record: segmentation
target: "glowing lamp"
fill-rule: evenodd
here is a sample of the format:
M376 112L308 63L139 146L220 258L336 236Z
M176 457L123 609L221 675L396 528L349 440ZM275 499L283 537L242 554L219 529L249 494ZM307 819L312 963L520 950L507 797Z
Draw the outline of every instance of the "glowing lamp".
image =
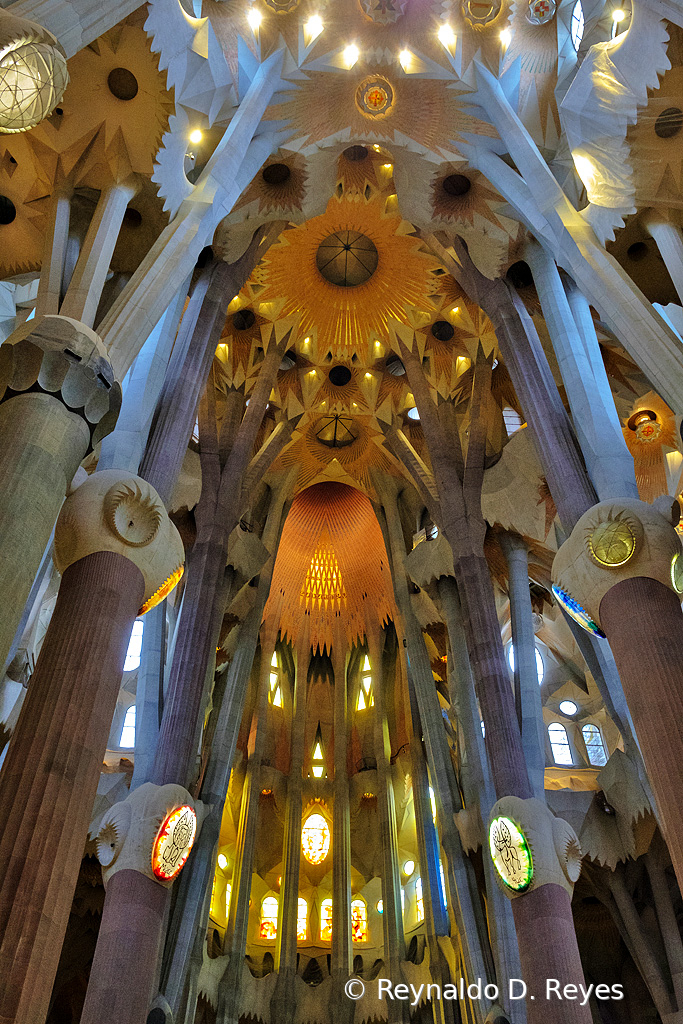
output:
M399 55L399 61L404 71L407 71L410 66L412 62L412 55L410 51L404 48Z
M311 42L320 35L323 29L323 23L321 17L318 15L314 15L309 18L304 27L304 28Z
M504 48L507 48L511 42L512 34L510 29L506 28L500 32L500 39L502 44Z
M2 11L0 23L0 133L17 133L26 131L34 127L51 114L62 98L69 80L65 52L55 37L41 26Z
M343 50L343 59L345 64L348 69L351 69L359 59L360 53L358 47L354 44L350 44Z
M194 842L197 825L196 813L190 805L183 805L169 812L160 826L153 845L151 861L154 875L161 880L167 881L175 879L180 872L186 861Z
M190 133L189 140L192 144L197 145L202 142L203 134L200 129L195 129Z
M489 844L490 854L497 872L505 886L516 892L522 892L528 889L533 877L533 866L531 852L524 834L510 818L498 817L491 822L489 832Z
M451 27L448 23L444 23L439 29L438 34L439 41L447 48L452 47L456 41L456 36Z
M625 11L621 9L615 9L612 14L612 20L617 23L621 22L625 19L626 15Z
M255 34L258 30L262 20L262 15L256 8L252 7L249 11L247 17L248 22Z

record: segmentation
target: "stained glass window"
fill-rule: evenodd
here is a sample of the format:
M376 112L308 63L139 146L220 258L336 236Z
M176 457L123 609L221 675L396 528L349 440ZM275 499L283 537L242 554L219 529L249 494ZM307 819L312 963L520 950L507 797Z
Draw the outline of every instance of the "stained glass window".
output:
M311 774L316 778L320 778L324 777L325 773L324 757L320 732L318 728L312 758Z
M369 658L366 654L365 656L361 673L361 678L356 710L364 710L370 707L374 706L374 698L372 680L372 672Z
M367 915L367 906L362 898L358 897L351 902L351 916L352 938L354 943L359 943L366 942L368 938Z
M330 846L330 830L326 820L320 813L313 813L307 818L302 829L302 845L303 853L307 861L314 865L320 864L327 857Z
M548 727L548 731L554 762L559 765L573 765L573 759L566 729L559 723L551 723Z
M435 795L432 787L429 785L429 795L433 822L436 823L436 818L437 814L436 805Z
M225 898L225 913L227 918L229 911L231 896L231 890L232 888L231 883L227 883L226 887Z
M265 897L261 906L261 918L259 935L261 939L272 940L276 939L277 935L278 900L276 896L271 895Z
M322 548L315 551L301 590L300 601L306 608L331 610L329 611L341 610L346 604L346 595L340 569L333 549Z
M444 870L443 865L440 860L439 864L440 876L440 881L443 900L444 906L447 906L447 902L446 887Z
M320 908L320 935L321 941L331 941L332 937L332 920L333 902L330 897L322 901Z
M415 885L416 903L416 915L418 923L424 921L424 906L422 882L421 877L417 877Z
M522 418L516 411L509 406L505 406L503 409L503 417L506 430L508 437L517 432L522 426Z
M578 51L584 32L584 15L581 0L577 0L575 4L572 12L570 29L572 42L576 51Z
M539 685L542 684L544 676L544 666L543 659L538 647L535 647L535 652L537 676ZM516 660L515 656L514 645L510 644L508 651L508 661L511 671L515 671L515 664Z
M119 746L123 748L135 748L136 705L131 705L126 711L120 737Z
M269 699L272 705L278 707L282 707L282 694L280 682L280 672L278 662L277 653L274 652L271 659L270 674L269 681L270 679Z
M306 941L307 937L307 901L300 896L298 900L297 923L297 941Z
M598 766L604 766L607 762L607 755L601 733L598 727L593 724L587 724L582 727L582 733L586 748L589 761L591 765Z
M144 623L142 619L136 619L133 624L126 656L124 664L124 672L133 671L139 667L141 658L141 651L144 627Z

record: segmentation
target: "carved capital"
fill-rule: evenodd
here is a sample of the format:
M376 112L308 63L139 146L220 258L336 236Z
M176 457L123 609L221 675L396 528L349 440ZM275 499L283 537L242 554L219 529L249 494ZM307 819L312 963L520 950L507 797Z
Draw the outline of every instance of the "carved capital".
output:
M562 818L555 817L543 802L533 798L527 799L511 796L500 798L491 810L488 833L489 852L496 869L496 876L502 890L511 900L543 885L556 884L564 888L571 897L574 884L580 875L582 854L578 838L570 824Z
M129 794L125 800L112 806L103 818L95 840L98 859L102 865L105 888L112 875L122 870L134 870L169 888L180 873L195 840L203 814L203 804L195 801L183 787L175 784L161 786L145 783Z
M657 580L680 595L683 591L683 556L680 539L674 528L680 514L678 502L664 495L652 505L633 499L600 502L580 518L566 542L560 548L554 560L552 572L554 594L567 612L589 631L604 636L600 627L600 604L605 594L616 584L632 578L645 577Z
M179 533L170 520L162 502L153 487L141 478L114 469L93 474L66 499L56 524L54 546L55 565L62 574L68 566L87 555L100 551L110 551L122 555L138 566L145 580L144 601L139 614L143 614L166 597L179 581L183 573L184 549Z
M18 393L35 392L51 395L84 420L89 429L92 447L114 428L121 404L121 388L115 378L105 347L96 333L76 320L57 315L47 315L24 323L0 347L0 402L8 401Z

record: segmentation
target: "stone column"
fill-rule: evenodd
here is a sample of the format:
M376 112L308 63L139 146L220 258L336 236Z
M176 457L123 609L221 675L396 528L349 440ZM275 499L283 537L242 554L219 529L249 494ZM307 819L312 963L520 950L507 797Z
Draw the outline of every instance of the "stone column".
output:
M16 0L6 8L12 13L36 22L51 31L61 43L68 57L73 56L100 36L117 25L137 9L135 0L115 0L111 3L103 4L98 0L74 0L56 5L47 0Z
M683 305L683 232L680 226L674 223L667 212L654 209L648 211L641 217L641 221L656 243L670 276L680 300Z
M672 525L679 511L665 496L652 505L637 501L603 502L586 512L560 549L553 564L554 592L562 604L608 638L615 658L659 812L662 830L668 845L679 884L683 888L683 835L679 795L683 780L683 725L677 710L683 697L683 614L680 607L683 588L683 555L679 538Z
M285 1024L292 1024L295 1016L296 1004L295 982L297 955L297 927L300 863L301 857L302 801L307 672L310 651L305 639L296 650L296 674L292 715L290 768L288 776L283 847L283 868L278 913L275 965L278 976L270 1005L272 1019Z
M78 467L91 445L114 426L121 394L99 337L76 322L57 316L47 316L24 324L0 348L0 435L4 439L0 451L0 490L4 497L0 514L0 591L3 595L0 617L0 665L5 662L64 497Z
M380 827L380 842L382 853L382 881L384 956L387 974L391 978L401 978L400 965L405 958L405 944L402 907L394 790L391 767L391 750L386 703L386 687L384 671L382 644L383 636L369 635L368 647L373 677L374 710L373 733L378 783L378 804ZM385 1003L389 1024L399 1024L403 1019L403 1004L387 999Z
M590 477L599 497L638 497L633 460L626 446L602 362L591 361L578 331L553 257L535 241L527 246L526 253L569 401L574 426ZM596 372L601 379L602 389L596 383Z
M56 185L51 202L50 218L45 237L42 263L35 309L36 318L45 315L58 315L61 301L67 249L68 245L71 202L74 187L68 182L63 181Z
M545 764L545 731L536 660L536 654L528 571L528 549L522 538L512 533L499 534L499 540L507 561L508 571L510 612L515 665L514 669L515 701L527 766L535 798L545 800L544 782Z
M141 479L116 473L101 473L90 478L64 503L55 534L55 561L63 576L57 602L0 778L0 812L5 823L0 848L0 1021L41 1021L46 1016L119 687L132 622L141 609L182 564L182 543L154 492Z
M334 673L334 762L332 851L333 857L332 875L333 905L332 953L332 969L333 991L331 1010L334 1024L342 1024L349 1021L353 1004L344 994L343 987L352 972L351 895L350 813L349 802L349 781L347 772L348 688L348 654L337 643L332 650Z

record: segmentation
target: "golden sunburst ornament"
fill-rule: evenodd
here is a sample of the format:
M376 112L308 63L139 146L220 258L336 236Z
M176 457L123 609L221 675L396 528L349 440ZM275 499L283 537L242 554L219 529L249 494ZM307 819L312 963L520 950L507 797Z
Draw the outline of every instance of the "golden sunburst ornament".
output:
M259 297L261 301L284 301L281 311L282 317L297 312L300 316L299 335L313 338L319 357L330 351L336 359L349 360L354 354L364 361L369 360L375 340L388 338L390 320L407 325L411 308L433 309L429 295L436 291L432 273L438 266L433 257L421 251L421 242L408 233L413 228L399 216L383 213L384 199L368 201L357 198L331 199L324 214L286 232L263 260L260 278L263 289ZM343 238L361 236L372 244L377 254L376 268L368 278L352 286L335 284L325 278L319 268L321 244L334 235Z

